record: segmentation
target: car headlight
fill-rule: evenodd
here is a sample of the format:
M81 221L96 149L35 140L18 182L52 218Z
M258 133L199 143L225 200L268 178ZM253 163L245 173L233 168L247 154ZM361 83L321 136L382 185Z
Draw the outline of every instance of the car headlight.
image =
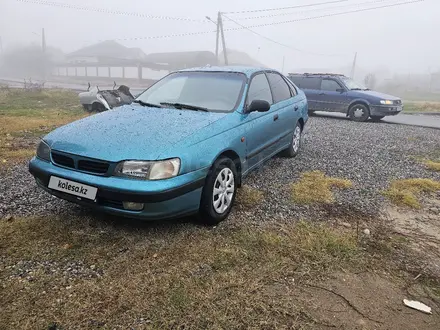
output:
M37 148L36 156L41 159L50 162L50 154L51 150L49 146L47 145L45 141L44 142L42 139Z
M384 105L392 105L393 103L393 101L389 100L380 100L380 103Z
M177 176L179 172L180 168L180 158L174 158L166 160L158 161L125 161L118 164L115 170L115 175L125 177L136 178L146 180L156 180L165 179Z

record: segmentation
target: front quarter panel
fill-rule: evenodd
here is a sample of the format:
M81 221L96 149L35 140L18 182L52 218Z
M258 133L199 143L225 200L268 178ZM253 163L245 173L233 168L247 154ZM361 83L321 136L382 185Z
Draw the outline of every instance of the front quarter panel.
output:
M203 168L210 167L219 156L225 152L233 152L239 156L241 164L245 158L246 148L246 143L241 138L245 136L245 125L241 125L240 121L241 113L234 112L204 128L183 142L177 144L159 156L162 159L177 157L181 158L181 165L180 174L191 172Z

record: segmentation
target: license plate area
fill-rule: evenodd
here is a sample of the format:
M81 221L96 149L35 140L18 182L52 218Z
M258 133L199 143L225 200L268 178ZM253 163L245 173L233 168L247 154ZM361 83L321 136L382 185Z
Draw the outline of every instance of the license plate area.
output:
M79 197L91 200L95 200L96 198L98 188L69 180L60 178L55 176L51 176L49 181L48 188Z

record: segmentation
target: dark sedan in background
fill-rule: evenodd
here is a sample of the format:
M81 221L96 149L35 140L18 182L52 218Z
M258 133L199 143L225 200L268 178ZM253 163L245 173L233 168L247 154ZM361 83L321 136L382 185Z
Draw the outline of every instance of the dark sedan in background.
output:
M319 111L338 112L345 113L351 120L358 121L366 121L369 117L373 120L377 121L385 117L399 114L403 108L402 100L400 98L371 90L349 78L343 75L337 74L292 74L289 74L289 79L305 93L308 101L309 108L309 112Z

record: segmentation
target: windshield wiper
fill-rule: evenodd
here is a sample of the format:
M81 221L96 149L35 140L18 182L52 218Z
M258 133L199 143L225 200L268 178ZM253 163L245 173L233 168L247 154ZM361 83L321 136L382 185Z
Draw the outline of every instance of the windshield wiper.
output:
M133 103L136 103L142 105L142 106L151 107L161 108L161 105L156 104L152 103L145 102L141 100L134 100Z
M167 106L171 106L178 109L186 109L200 111L208 112L208 109L206 108L188 104L178 103L164 102L160 102L161 105Z

